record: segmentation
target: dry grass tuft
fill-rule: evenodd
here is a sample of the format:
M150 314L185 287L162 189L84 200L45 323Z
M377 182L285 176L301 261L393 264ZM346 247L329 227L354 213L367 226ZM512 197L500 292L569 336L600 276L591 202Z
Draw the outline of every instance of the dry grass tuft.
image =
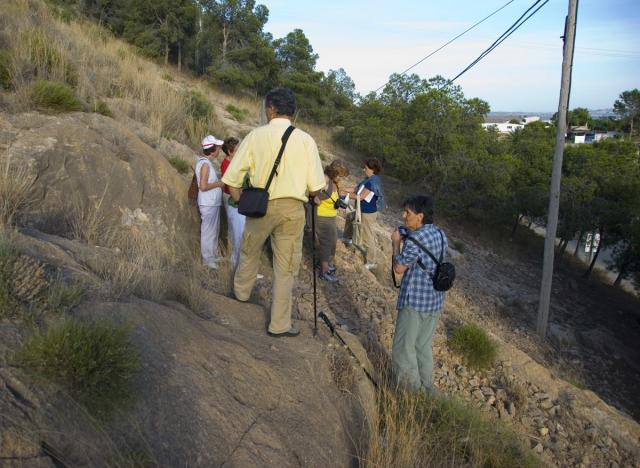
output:
M29 168L22 163L11 158L5 158L0 161L0 227L9 227L14 225L17 217L20 213L31 206L35 202L31 190L36 178Z
M378 392L378 409L370 423L370 433L360 460L362 466L379 468L404 467L453 466L484 467L534 467L542 464L525 447L515 434L490 421L477 410L460 401L441 397L433 398L423 394L417 395L397 391L383 384Z
M329 369L335 384L340 391L350 393L355 385L356 377L356 373L354 367L354 363L348 353L343 349L339 348L335 348L328 355L329 365Z
M88 103L98 103L111 97L109 112L119 111L152 129L158 138L163 137L173 138L196 147L202 135L215 130L222 135L220 122L211 105L207 112L194 114L191 94L186 92L186 87L196 88L203 104L212 102L211 89L197 81L186 85L162 79L164 68L139 56L135 48L115 38L105 29L88 21L78 20L66 23L54 14L43 2L27 0L6 0L0 10L0 23L4 27L7 52L2 61L3 82L12 87L10 111L19 112L32 108L29 91L31 82L36 79L57 81L72 86L79 99Z

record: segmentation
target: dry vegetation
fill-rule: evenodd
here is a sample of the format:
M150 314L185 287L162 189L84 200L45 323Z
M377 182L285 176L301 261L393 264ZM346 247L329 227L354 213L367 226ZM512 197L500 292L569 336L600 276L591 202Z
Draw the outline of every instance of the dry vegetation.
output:
M10 158L4 158L0 160L0 228L5 228L13 225L21 211L29 207L34 202L31 192L31 188L35 179L35 175L26 167L18 161L13 160Z
M448 466L463 467L534 467L540 465L540 461L527 450L522 442L515 434L491 421L477 410L458 400L441 397L429 397L424 394L416 395L402 392L383 384L378 391L378 407L370 423L369 436L360 459L363 466L380 468Z
M14 112L32 109L35 105L32 99L31 83L35 80L46 80L68 85L74 90L76 97L88 108L104 114L116 109L153 130L156 136L173 138L195 146L203 134L214 131L221 126L213 110L205 115L194 113L186 88L195 89L209 100L213 92L206 86L194 80L186 86L164 79L160 67L139 56L134 48L114 38L103 28L88 22L78 21L66 23L55 17L42 2L35 0L7 0L0 11L1 43L8 53L3 62L7 77L3 79L11 90L5 97L5 105Z

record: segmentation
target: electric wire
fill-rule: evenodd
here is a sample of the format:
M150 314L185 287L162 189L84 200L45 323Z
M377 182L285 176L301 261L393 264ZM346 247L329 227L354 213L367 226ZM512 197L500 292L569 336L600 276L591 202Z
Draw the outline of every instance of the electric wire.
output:
M549 0L545 0L542 4L539 3L543 0L536 0L514 23L492 44L464 69L452 79L448 81L449 85L469 70L479 62L503 42L543 7L547 4ZM529 12L538 5L540 4L535 10L530 13Z
M441 50L445 47L476 27L515 1L516 0L510 0L499 8L484 18L474 24L470 27L447 42L438 48L433 51L423 58L399 74L401 76L405 74ZM381 89L385 87L389 82L389 80L372 92L377 93Z

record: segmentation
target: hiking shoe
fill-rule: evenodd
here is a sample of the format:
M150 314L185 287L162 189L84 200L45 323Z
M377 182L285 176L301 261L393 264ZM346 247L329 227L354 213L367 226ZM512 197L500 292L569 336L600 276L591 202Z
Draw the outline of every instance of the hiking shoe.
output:
M375 263L367 263L364 265L366 269L371 270L377 268L377 264Z
M329 265L328 273L332 275L335 275L337 268L335 266L331 265Z
M267 331L268 336L273 337L294 337L299 335L300 334L300 330L292 326L288 331L281 333L273 333L269 331Z
M205 266L211 269L216 270L218 269L218 265L217 262L213 261L205 264Z
M256 276L256 278L257 280L264 279L264 275L263 275L259 273Z
M341 240L344 244L349 245L353 243L352 239L348 238L340 238L340 242Z
M325 281L333 283L338 281L338 280L334 275L329 272L327 272L319 275L319 278Z

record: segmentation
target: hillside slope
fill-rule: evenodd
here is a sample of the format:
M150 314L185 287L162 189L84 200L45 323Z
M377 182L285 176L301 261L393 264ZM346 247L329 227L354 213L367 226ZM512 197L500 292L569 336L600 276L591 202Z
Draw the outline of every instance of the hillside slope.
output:
M127 465L140 458L144 464L212 466L352 466L363 455L359 444L376 400L372 387L342 349L337 351L322 324L318 338L312 338L311 261L308 250L296 284L294 314L304 333L297 340L270 340L263 332L270 297L271 266L266 254L253 298L259 305L239 304L223 296L230 291L229 271L205 272L198 266L198 213L185 200L190 173L180 174L168 160L177 158L192 166L201 135L242 136L260 121L260 106L255 100L224 95L195 79L144 60L133 49L92 25L57 21L40 3L15 0L0 15L4 30L1 41L14 51L15 79L10 90L0 92L0 161L7 187L15 171L33 182L18 218L20 232L2 231L2 235L20 254L23 268L27 295L20 284L10 290L21 307L0 313L0 418L0 465ZM460 270L460 279L449 297L436 341L436 385L448 395L456 395L522 435L546 464L562 466L636 466L640 461L640 427L632 419L606 404L599 396L635 415L637 372L622 372L626 362L634 361L633 329L624 331L600 319L608 310L592 296L583 295L581 309L573 308L577 293L591 286L579 284L573 296L564 287L555 292L554 343L541 342L533 336L535 265L519 248L508 249L461 225L439 221L452 239L450 254ZM63 391L28 374L15 362L15 355L37 330L45 330L68 318L131 323L142 366L131 391L137 403L106 422L97 419ZM370 272L363 267L359 253L339 244L337 258L340 283L319 285L318 307L336 321L362 361L367 362L362 342L375 358L389 352L393 330L396 292L390 283L389 264ZM471 372L448 347L448 334L462 322L478 322L500 342L500 358L489 371ZM82 100L84 112L59 113L35 104L29 96L32 79L64 80L66 64L74 64L76 95ZM376 229L382 258L390 258L389 234L400 218L399 202L412 189L391 178L384 178L391 207L384 212ZM315 136L326 163L337 157L349 163L354 183L360 174L360 157L332 142L330 130L295 122ZM84 298L64 313L40 308L39 299L58 282L83 287ZM546 370L568 356L585 363L590 391L578 388ZM606 361L609 349L597 347L610 339L588 340L591 328L622 339L615 362ZM595 304L598 308L579 338L557 338L563 327L573 329L583 313ZM636 303L620 301L624 323L633 324ZM58 59L42 64L43 50ZM608 369L615 384L607 392Z

